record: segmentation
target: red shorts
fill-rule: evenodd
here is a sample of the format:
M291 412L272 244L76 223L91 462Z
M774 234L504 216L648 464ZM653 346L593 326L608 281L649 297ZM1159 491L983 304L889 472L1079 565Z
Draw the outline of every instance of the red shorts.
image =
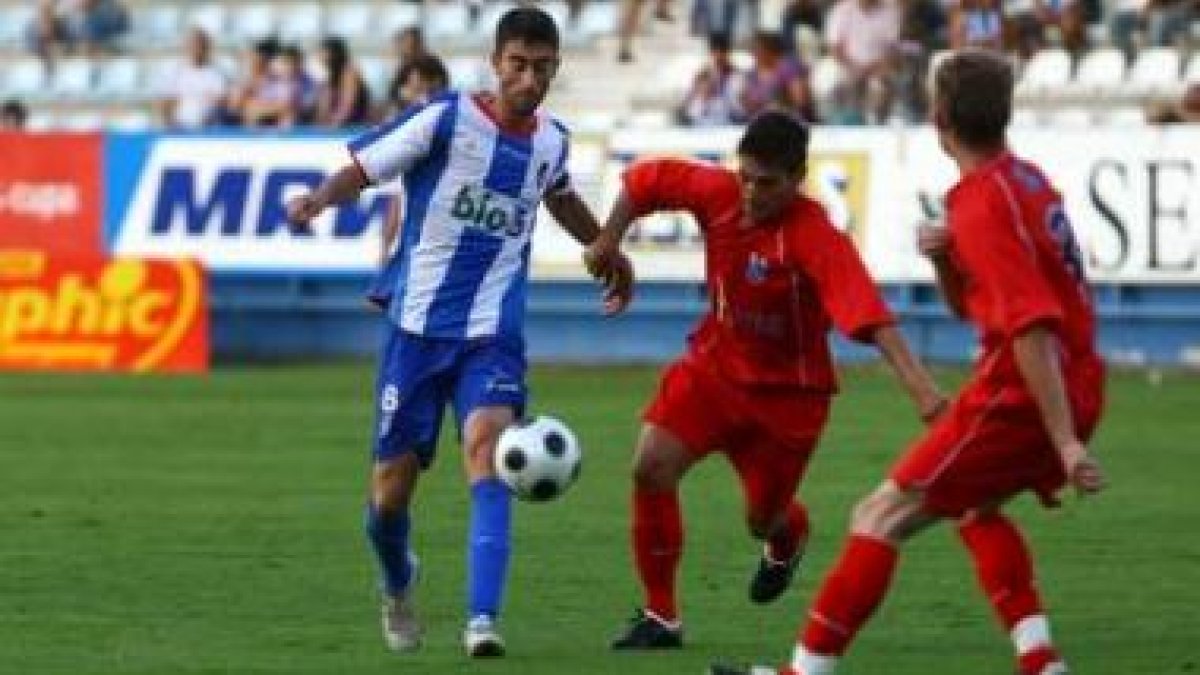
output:
M643 414L645 421L668 431L680 439L694 458L699 459L715 451L726 455L750 490L752 485L782 499L791 500L828 416L830 397L825 394L806 393L792 389L753 389L731 382L691 357L685 357L666 368L662 376L657 394Z
M976 385L970 385L961 393L947 413L899 459L892 469L891 478L902 488L923 490L926 512L955 518L972 509L993 505L1026 490L1032 490L1048 506L1057 504L1055 494L1065 486L1066 478L1059 457L1047 433L1036 405L1026 396L1003 395ZM1077 432L1083 441L1089 439L1098 423L1103 405L1102 381L1093 386L1071 389L1071 402Z

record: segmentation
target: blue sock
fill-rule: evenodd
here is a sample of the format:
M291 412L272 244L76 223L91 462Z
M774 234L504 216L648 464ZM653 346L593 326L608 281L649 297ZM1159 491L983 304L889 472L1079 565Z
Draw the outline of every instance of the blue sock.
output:
M387 595L394 597L400 595L407 587L411 578L412 572L408 557L408 537L410 526L410 520L407 511L388 514L381 513L373 503L367 506L365 528L379 564L382 580L383 589Z
M471 513L468 546L468 604L469 616L486 615L495 618L499 613L506 579L510 548L511 518L511 499L509 490L497 477L482 479L471 486Z

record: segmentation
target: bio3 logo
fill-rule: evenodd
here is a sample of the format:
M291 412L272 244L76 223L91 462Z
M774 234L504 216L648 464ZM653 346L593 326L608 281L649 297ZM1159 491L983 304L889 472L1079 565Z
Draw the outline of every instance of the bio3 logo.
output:
M455 196L451 211L452 216L470 227L496 236L519 237L524 229L527 210L518 200L494 192L480 186L464 185Z

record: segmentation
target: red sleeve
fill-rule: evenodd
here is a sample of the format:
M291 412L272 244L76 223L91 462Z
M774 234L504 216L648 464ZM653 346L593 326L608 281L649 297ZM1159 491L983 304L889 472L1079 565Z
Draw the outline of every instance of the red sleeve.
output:
M1017 336L1035 323L1044 322L1060 323L1064 313L1038 265L1036 245L1022 223L1019 205L1003 193L996 191L979 191L967 194L951 206L948 213L955 254L964 271L986 300L985 316L975 317L987 328L1011 336Z
M810 227L811 236L804 236L806 241L800 242L797 250L811 252L805 265L816 285L823 307L839 331L851 339L861 342L870 342L875 328L894 323L894 319L850 238L838 231L830 223L822 222L819 227Z
M624 188L633 205L635 216L640 217L656 211L688 211L696 217L702 228L706 226L703 214L706 206L711 203L715 191L720 190L724 171L702 162L673 158L638 160L623 175Z

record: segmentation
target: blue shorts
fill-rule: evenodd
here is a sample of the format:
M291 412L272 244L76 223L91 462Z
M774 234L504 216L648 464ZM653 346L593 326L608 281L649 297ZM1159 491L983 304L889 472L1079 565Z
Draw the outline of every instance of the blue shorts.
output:
M407 452L416 452L424 468L433 462L445 408L449 403L453 406L460 434L469 414L481 406L509 406L518 418L523 414L527 398L525 378L527 367L523 342L520 338L504 337L473 339L448 339L424 337L403 331L390 322L379 367L376 391L376 423L373 435L373 456L377 462L393 459Z

